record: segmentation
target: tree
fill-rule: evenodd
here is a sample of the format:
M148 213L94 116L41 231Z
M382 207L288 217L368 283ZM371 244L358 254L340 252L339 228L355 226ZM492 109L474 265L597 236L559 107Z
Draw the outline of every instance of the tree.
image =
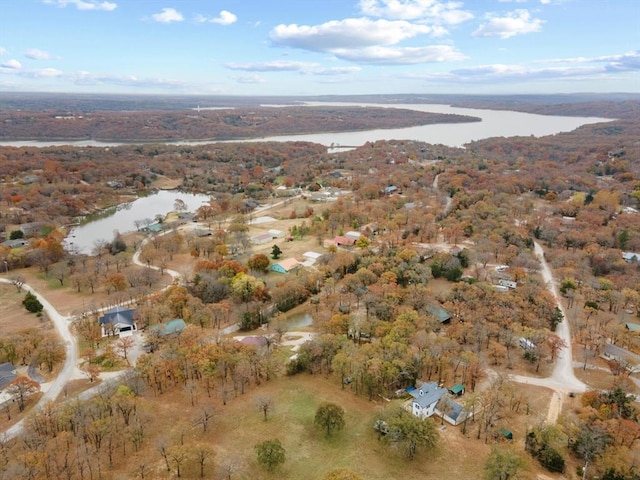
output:
M22 302L23 306L31 313L38 313L43 310L43 306L33 293L27 292Z
M167 454L170 460L174 465L176 469L176 474L178 478L181 478L182 468L191 455L191 449L184 445L174 445L168 449Z
M587 479L587 472L589 465L595 457L602 453L611 440L604 430L600 426L596 425L580 424L579 431L577 436L572 446L574 450L585 462L583 469L583 479Z
M18 403L19 411L22 412L25 407L25 402L27 397L40 391L40 384L26 377L19 377L11 383L6 389L12 399Z
M332 403L324 402L317 410L315 416L314 423L318 426L326 430L326 436L330 437L333 430L339 430L343 429L345 425L344 414L342 407Z
M283 252L282 251L278 246L279 245L273 245L271 254L273 259L277 259L281 256Z
M201 444L197 445L193 452L199 466L200 478L204 478L205 474L205 465L209 460L209 459L213 457L213 452L208 445Z
M438 440L438 434L435 422L430 418L424 419L413 415L401 409L397 409L387 421L388 427L388 434L384 436L385 441L400 449L410 459L414 458L419 447L423 446L431 448L435 446Z
M508 480L515 477L519 471L525 467L525 459L517 453L513 449L492 447L491 452L486 461L484 467L486 480Z
M256 398L256 402L261 412L262 410L264 417L264 421L268 421L268 414L273 408L273 398L266 396L259 396Z
M363 480L363 477L362 477L351 470L346 468L335 469L330 471L324 476L322 480Z
M286 451L278 439L272 439L256 444L254 448L256 452L258 462L270 472L280 465L284 463Z
M129 336L120 337L116 344L116 348L122 352L124 359L128 361L127 355L129 350L134 347L135 343L133 337Z
M259 253L252 256L248 261L247 266L253 271L264 273L268 272L269 264L270 266L270 261L268 257L263 254Z

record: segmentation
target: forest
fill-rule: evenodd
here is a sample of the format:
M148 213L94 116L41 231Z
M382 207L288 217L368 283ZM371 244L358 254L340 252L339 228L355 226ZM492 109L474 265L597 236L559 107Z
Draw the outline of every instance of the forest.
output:
M91 398L55 402L33 412L33 402L4 405L5 426L27 417L26 427L19 439L0 442L0 478L308 478L385 479L401 468L406 478L541 478L639 479L640 428L636 399L639 390L633 357L601 357L610 344L640 355L640 340L632 325L640 325L640 262L625 253L640 252L640 103L597 99L616 120L546 137L490 138L456 148L403 140L372 142L347 152L329 153L324 146L303 142L244 143L179 146L157 143L111 147L0 147L0 230L7 240L25 239L22 246L0 245L0 257L14 292L24 282L37 281L79 311L73 327L79 342L80 391L99 383L105 388ZM183 207L176 201L176 214L163 219L164 233L153 235L137 231L96 244L91 256L62 249L65 228L83 216L169 184L183 191L209 194L211 200L193 213L200 231L179 220ZM65 358L51 333L38 328L0 336L0 360L24 368L33 363L44 374L54 375ZM423 382L465 386L459 401L467 415L459 425L444 427L444 415L420 420L401 408L410 398L406 390ZM585 392L570 392L554 415L552 391L511 380L513 374L545 379L567 346L555 329L563 321L570 323L575 375L589 387ZM133 304L145 347L137 353L132 337L102 336L97 320L101 306ZM250 240L264 229L255 223L255 205L264 205L286 237L261 246ZM323 252L313 265L283 275L270 269L280 255L300 258L308 250ZM540 245L556 281L565 316L544 281L534 245ZM313 316L313 325L291 331L286 322L300 313ZM163 336L160 328L178 317L187 324L180 334ZM324 241L355 231L360 234L351 247ZM141 116L164 126L177 112ZM574 103L565 114L584 114L595 106ZM522 108L563 110L540 102ZM322 192L342 192L330 201L320 201ZM40 227L26 235L19 227L35 223ZM115 371L127 371L113 383L105 379ZM451 466L451 448L460 452L460 461ZM180 271L181 282L173 282L169 270ZM234 324L240 332L224 334Z

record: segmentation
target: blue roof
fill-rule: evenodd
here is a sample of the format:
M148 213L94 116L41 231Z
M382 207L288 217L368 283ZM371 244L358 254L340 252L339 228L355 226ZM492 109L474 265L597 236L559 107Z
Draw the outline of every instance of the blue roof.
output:
M169 335L179 333L187 327L186 323L181 319L174 319L170 321L162 324L157 324L150 327L151 330L157 330L160 335Z
M463 410L463 406L457 402L449 398L445 398L443 401L447 403L448 409L442 413L444 413L455 422L457 422L458 417L460 416ZM438 409L441 411L443 409Z
M133 316L136 310L124 308L126 307L117 306L106 312L99 320L100 325L110 324L113 325L120 324L132 326L134 325Z
M423 408L427 407L437 402L447 393L446 389L438 387L437 382L425 382L416 390L409 392L414 398L416 403Z

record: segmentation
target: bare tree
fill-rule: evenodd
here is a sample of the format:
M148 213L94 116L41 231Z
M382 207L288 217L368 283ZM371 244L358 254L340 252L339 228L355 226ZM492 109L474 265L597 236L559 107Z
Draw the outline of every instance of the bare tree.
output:
M273 398L266 396L260 396L256 397L256 403L258 407L263 413L264 417L264 421L268 421L268 414L273 408Z

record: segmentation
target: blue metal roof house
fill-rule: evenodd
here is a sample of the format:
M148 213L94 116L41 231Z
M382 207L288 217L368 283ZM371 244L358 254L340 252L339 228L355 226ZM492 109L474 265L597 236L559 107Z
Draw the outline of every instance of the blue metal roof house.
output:
M121 306L117 306L107 311L103 316L99 318L99 322L102 329L102 336L119 335L124 332L131 332L137 330L137 327L134 321L135 310L126 308Z

